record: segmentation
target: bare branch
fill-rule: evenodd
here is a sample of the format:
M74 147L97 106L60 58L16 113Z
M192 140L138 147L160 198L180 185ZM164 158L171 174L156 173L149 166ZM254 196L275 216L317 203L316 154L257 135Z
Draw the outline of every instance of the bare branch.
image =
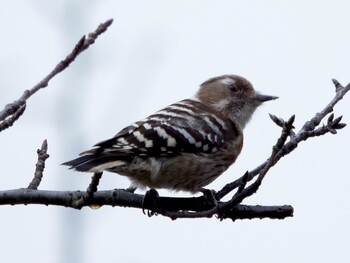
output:
M97 187L99 183L102 176L102 172L98 172L93 174L91 182L86 191L86 195L85 197L86 199L91 198L96 191L97 191Z
M315 127L319 125L324 117L328 114L332 112L334 107L344 96L350 89L350 83L345 87L342 86L336 79L332 79L334 86L335 84L336 90L336 94L334 98L332 100L323 110L315 115L310 121L306 122L302 128L299 133L303 133L305 131L309 131L315 129Z
M231 208L223 214L219 214L219 219L232 219L233 221L239 219L250 219L257 218L264 219L262 218L279 219L284 219L287 217L292 217L294 212L293 207L289 205L277 206L260 206L258 205L256 206L238 205L232 208Z
M43 172L45 167L45 162L48 157L49 159L49 155L47 153L48 146L47 141L48 140L44 140L42 144L41 149L38 149L37 152L38 156L38 160L36 165L36 169L34 175L34 177L30 184L29 183L28 189L31 189L36 190L38 187L41 181L43 176Z
M22 104L24 105L19 106L19 107L16 111L14 107L10 108L12 107L9 108L9 112L13 112L12 116L9 117L1 122L0 123L0 132L10 127L14 124L14 122L18 120L24 112L26 108L26 103Z
M36 190L25 188L10 190L0 191L0 205L38 204L47 205L54 205L68 207L76 209L80 209L88 206L94 208L105 206L117 206L144 209L149 209L157 212L154 214L160 214L174 219L179 218L187 218L210 217L214 215L206 216L205 211L207 205L203 197L178 198L162 197L157 197L156 201L157 207L149 205L145 206L143 201L144 197L143 195L131 193L125 190L119 189L108 191L98 191L82 205L78 203L86 193L78 191L52 191ZM282 219L293 215L293 208L290 206L255 206L239 205L225 211L221 211L216 215L220 219L246 219L261 218ZM188 210L195 211L198 210L204 212L190 212ZM184 206L187 210L181 210Z
M217 192L216 197L219 200L234 190L238 187L238 193L242 194L243 190L248 182L252 180L256 176L261 173L262 169L266 168L267 166L271 167L272 161L283 146L287 140L288 136L295 136L293 129L294 128L293 124L295 119L294 115L291 116L287 123L282 119L277 117L274 115L270 114L270 118L279 126L283 128L280 138L279 137L275 146L273 146L273 150L270 158L250 172L248 171L241 177L230 183L225 185L221 190ZM238 201L231 201L231 205L232 204ZM245 195L247 194L245 191Z
M258 178L249 187L245 187L249 179L253 179L254 175L248 172L247 172L241 177L238 185L233 185L230 187L235 186L235 188L239 186L238 190L229 201L218 205L218 210L225 210L234 207L242 202L246 198L254 194L259 188L265 176L271 167L275 165L276 161L275 162L275 157L279 152L282 148L286 141L291 131L294 127L293 125L295 118L294 114L287 122L282 121L284 120L278 119L279 124L283 122L283 127L281 135L276 144L273 148L271 155L269 158L261 167ZM244 187L240 186L242 183ZM234 189L228 189L231 191ZM230 192L226 190L228 194Z
M103 173L101 172L97 172L95 173L94 173L91 179L91 182L86 191L84 195L78 200L77 200L76 204L73 205L76 207L81 207L89 200L93 198L94 193L99 189L97 188Z
M76 58L80 53L87 49L90 45L94 43L98 36L107 30L107 29L112 23L114 19L111 19L99 25L97 29L92 33L89 34L87 38L84 36L79 40L75 47L70 54L55 67L48 75L32 88L28 90L24 91L23 95L17 100L5 106L4 110L0 111L0 131L11 126L23 113L25 109L25 104L28 99L39 90L48 86L49 81L55 76L67 68ZM7 121L6 118L11 118ZM6 127L2 129L2 127Z

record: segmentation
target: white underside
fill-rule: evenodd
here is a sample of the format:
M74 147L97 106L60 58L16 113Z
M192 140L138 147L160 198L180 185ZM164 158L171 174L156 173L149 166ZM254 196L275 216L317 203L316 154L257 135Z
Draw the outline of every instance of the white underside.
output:
M113 168L117 166L125 165L126 163L126 162L118 160L116 161L114 161L102 164L94 167L89 170L90 172L94 172L94 173L98 172L102 172L107 169Z

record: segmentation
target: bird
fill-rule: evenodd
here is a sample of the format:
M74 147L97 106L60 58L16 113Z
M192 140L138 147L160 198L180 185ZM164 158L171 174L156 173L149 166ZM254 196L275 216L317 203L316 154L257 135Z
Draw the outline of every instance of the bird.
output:
M95 173L106 171L129 177L132 188L166 189L176 191L183 191L193 193L202 192L205 186L211 183L235 162L243 147L243 130L257 108L264 102L277 99L277 96L263 95L256 91L248 80L238 75L223 75L208 79L200 85L199 89L192 98L181 100L162 109L142 120L135 122L121 130L114 137L97 143L92 149L82 152L79 157L63 164L77 171Z

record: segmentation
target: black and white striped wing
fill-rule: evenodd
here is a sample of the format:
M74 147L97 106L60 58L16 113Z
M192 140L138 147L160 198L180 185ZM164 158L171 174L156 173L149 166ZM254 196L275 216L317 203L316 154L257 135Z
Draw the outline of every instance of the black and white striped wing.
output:
M135 123L127 127L120 132L113 138L95 145L100 148L105 153L115 154L119 153L128 156L172 156L178 154L179 152L198 153L202 152L207 153L217 150L224 141L225 122L217 116L210 113L208 107L199 102L191 100L185 100L171 105L141 121Z
M88 151L81 153L79 158L63 163L79 171L100 171L104 169L132 162L135 157L145 158L152 157L165 157L175 156L180 153L208 153L217 151L224 142L224 136L228 123L226 123L218 116L211 113L209 108L202 103L192 100L184 100L171 105L141 121L134 123L120 131L116 136L108 140L96 144L94 148Z

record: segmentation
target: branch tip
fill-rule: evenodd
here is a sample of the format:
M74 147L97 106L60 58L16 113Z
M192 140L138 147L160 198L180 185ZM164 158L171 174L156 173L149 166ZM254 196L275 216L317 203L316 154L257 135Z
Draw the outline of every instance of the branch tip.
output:
M336 79L332 79L332 81L336 89L336 92L339 92L342 88L343 90L343 87Z
M277 126L282 127L283 127L284 123L285 123L283 119L278 117L275 115L269 113L269 115L271 119Z
M343 116L342 115L338 117L332 121L332 124L335 125L339 124L342 119Z
M342 129L346 127L348 125L345 123L340 123L336 125L335 129Z
M44 139L44 140L41 147L41 151L44 151L46 153L48 149L48 144L47 139Z
M332 81L335 86L340 85L340 83L334 78L332 78Z
M334 117L334 113L331 113L329 117L328 118L327 123L331 123L333 121Z
M104 23L106 27L108 27L113 23L114 19L112 18L110 19L109 19L105 22Z
M289 119L287 123L287 127L293 128L295 127L291 124L293 124L295 120L295 114L293 114Z

